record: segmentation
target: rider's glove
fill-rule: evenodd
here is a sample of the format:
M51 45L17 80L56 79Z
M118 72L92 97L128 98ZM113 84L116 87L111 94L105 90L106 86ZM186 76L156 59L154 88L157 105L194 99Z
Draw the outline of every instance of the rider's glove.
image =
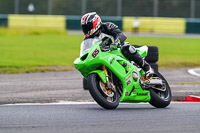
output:
M117 45L121 44L120 39L118 38L116 39L115 40L115 44L119 44Z
M110 50L116 50L118 48L118 44L114 43L113 43L111 44L110 45Z
M116 50L120 44L120 40L117 38L114 43L110 44L110 49L112 50Z

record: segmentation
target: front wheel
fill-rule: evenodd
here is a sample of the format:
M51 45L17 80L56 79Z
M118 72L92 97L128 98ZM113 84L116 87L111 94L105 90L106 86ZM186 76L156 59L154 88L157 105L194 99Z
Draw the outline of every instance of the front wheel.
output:
M87 80L89 91L94 100L102 107L106 109L113 109L117 108L117 107L119 104L119 95L117 91L110 90L106 89L106 86L105 85L97 74L93 73L95 74L90 74L87 79Z
M162 81L162 85L152 85L149 90L150 90L151 99L149 103L155 107L160 108L164 108L168 106L170 104L171 100L171 90L166 80L160 73L155 71L155 75L154 73L153 78L155 78Z

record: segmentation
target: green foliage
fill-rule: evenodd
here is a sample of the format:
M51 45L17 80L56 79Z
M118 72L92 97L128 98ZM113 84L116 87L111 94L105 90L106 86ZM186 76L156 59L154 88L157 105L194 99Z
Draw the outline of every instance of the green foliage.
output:
M190 17L191 3L192 0L158 0L158 17L179 17L188 18ZM154 16L154 0L121 0L120 6L121 6L121 15L124 16L147 16L151 17ZM52 2L52 14L55 15L81 15L82 13L82 8L85 6L82 6L84 0L51 0ZM96 11L99 15L104 16L116 16L118 11L120 8L118 8L118 3L117 5L118 0L85 0L86 2L86 12ZM51 9L50 5L51 5L49 0L19 0L19 14L48 14L48 10ZM15 11L15 4L16 0L0 0L0 14L13 14ZM195 5L195 16L196 18L200 18L200 7L199 9L200 4L199 0L196 0ZM33 12L29 12L27 9L30 3L34 4L35 9Z
M14 0L0 0L0 14L10 14L14 13Z
M82 4L81 0L53 0L53 9L52 13L58 15L81 15L81 5L82 7L81 3Z
M101 16L116 16L117 14L117 0L101 0L97 2L96 0L87 0L86 3L87 1L86 6L87 4L86 8L87 6L86 12L94 12L94 11L98 13Z
M22 14L47 14L48 12L48 0L19 0L19 6L20 4L19 13ZM34 6L34 10L33 12L29 12L28 9L28 7L31 2Z

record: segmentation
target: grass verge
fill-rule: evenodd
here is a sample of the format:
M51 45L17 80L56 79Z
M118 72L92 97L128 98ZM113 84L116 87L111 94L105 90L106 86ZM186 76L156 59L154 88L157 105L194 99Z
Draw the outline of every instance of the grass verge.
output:
M74 67L70 66L34 66L36 67L32 66L34 67L0 67L0 74L12 74L27 73L36 73L41 72L39 73L44 72L56 72L65 71L69 71L74 69Z
M46 31L40 32L36 31L30 32L25 32L19 33L17 32L5 31L5 29L0 29L0 73L24 73L37 72L56 71L60 71L71 70L73 67L73 62L79 55L80 45L84 37L83 35L70 35L63 32ZM200 67L200 39L171 38L147 37L128 37L127 41L131 44L144 45L153 45L159 47L159 67L173 68L182 67Z

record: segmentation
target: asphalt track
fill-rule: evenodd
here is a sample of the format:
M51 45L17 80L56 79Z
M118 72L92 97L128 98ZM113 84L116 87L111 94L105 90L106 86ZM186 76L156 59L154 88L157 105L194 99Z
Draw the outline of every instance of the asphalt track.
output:
M83 78L79 72L75 70L72 71L64 72L37 73L27 74L14 74L0 75L0 104L26 103L47 103L63 101L84 102L92 102L93 100L88 91L83 90L82 81ZM160 69L160 71L168 81L172 92L173 100L183 100L186 96L191 95L195 95L200 96L200 77L195 76L188 73L188 68L183 68L181 69Z
M74 71L62 72L39 73L29 74L16 74L0 75L0 103L3 105L0 105L0 133L103 133L107 132L112 133L128 133L133 132L162 133L199 133L200 129L200 103L171 103L166 109L157 109L148 104L120 104L116 110L107 110L103 109L93 101L88 91L84 91L82 87L82 76L78 71L72 70ZM181 69L160 69L160 71L168 81L171 87L173 98L183 98L188 95L194 94L195 95L200 95L200 86L199 81L200 77L189 74L187 68ZM55 104L50 103L55 101ZM69 103L70 100L73 103Z
M132 132L141 133L199 133L200 129L200 103L173 103L168 107L164 109L159 109L155 108L148 104L120 104L116 110L105 110L100 107L95 103L78 104L76 103L65 103L61 104L33 104L11 105L0 105L0 133L128 133Z
M35 73L36 74L18 74L0 75L0 103L3 105L0 105L0 133L107 133L128 133L132 132L143 133L189 133L199 133L200 129L200 103L188 103L180 102L181 103L172 102L166 109L157 109L147 103L135 104L120 104L116 110L106 110L97 105L90 96L88 91L84 91L82 87L82 77L78 71L69 71L67 72ZM174 98L187 96L189 94L199 95L200 90L199 77L189 74L187 68L182 69L160 69L161 72L169 82L172 92Z

